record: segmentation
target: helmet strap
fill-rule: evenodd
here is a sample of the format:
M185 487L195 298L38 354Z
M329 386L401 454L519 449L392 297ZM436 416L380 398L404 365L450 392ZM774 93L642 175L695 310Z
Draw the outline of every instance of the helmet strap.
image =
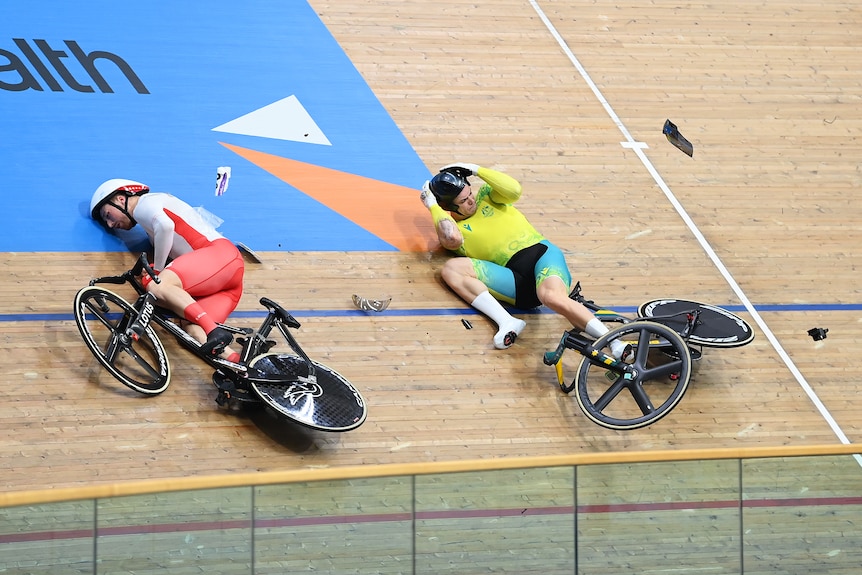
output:
M137 225L137 222L128 209L128 203L130 196L135 195L128 192L120 192L126 199L125 205L121 206L113 201L108 201L107 204L111 205L116 208L122 213L128 217L133 226Z

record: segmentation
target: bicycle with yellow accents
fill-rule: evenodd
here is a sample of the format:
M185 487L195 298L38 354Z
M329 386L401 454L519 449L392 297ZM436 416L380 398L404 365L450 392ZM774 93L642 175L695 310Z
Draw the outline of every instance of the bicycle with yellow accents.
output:
M581 287L578 282L569 297L589 308L602 322L621 324L596 340L575 329L565 331L556 350L546 352L543 357L544 364L555 367L559 385L564 393L575 391L579 407L590 420L606 428L621 430L630 430L647 426L661 419L678 405L690 385L693 363L701 358L703 348L732 348L746 345L754 339L754 333L746 321L723 308L687 300L669 299L652 300L641 305L636 318L629 318L611 310L602 308L581 295ZM573 379L567 384L564 372L563 355L567 349L577 351L577 365ZM611 342L616 340L626 343L626 352L620 360L606 352Z

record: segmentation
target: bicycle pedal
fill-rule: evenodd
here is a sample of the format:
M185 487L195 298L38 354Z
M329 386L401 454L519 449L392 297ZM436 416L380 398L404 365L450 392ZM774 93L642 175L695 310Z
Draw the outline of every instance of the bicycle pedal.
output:
M222 406L226 405L229 401L231 397L229 393L224 391L219 391L215 400L218 406Z
M239 389L236 379L230 375L219 369L214 372L212 378L213 383L218 390L233 393Z
M632 356L635 350L634 345L627 343L621 356L619 361L625 361Z
M219 370L213 373L212 380L218 391L215 401L219 406L223 406L231 404L240 404L257 403L257 399L246 386L240 383L239 385L226 374Z

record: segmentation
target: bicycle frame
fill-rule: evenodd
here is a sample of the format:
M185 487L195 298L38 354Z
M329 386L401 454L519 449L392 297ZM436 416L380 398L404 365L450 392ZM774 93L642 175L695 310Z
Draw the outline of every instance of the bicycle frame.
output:
M649 301L639 306L636 317L629 318L611 310L604 309L582 296L578 282L568 296L583 305L602 321L621 323L599 337L593 337L575 328L565 332L555 350L544 353L543 363L554 366L561 390L567 394L577 389L575 398L582 412L592 421L607 428L621 430L637 429L659 420L676 407L689 387L693 370L693 362L701 358L703 347L728 348L746 345L754 339L754 332L745 320L722 308L689 300L666 298ZM562 357L566 349L575 350L580 355L571 384L566 383ZM614 358L604 351L613 341L625 344L626 350L621 359Z
M635 321L644 320L653 321L686 315L687 317L685 327L679 331L680 335L687 341L694 329L697 325L701 311L697 309L666 316L658 316L629 318L614 311L598 306L594 301L585 299L581 294L581 287L578 281L569 295L570 298L580 303L590 310L603 322L630 323Z
M604 367L619 374L631 374L632 368L625 361L616 358L593 346L594 339L590 338L575 328L564 333L556 349L543 355L543 363L550 366L554 366L560 386L564 388L565 377L562 366L561 358L566 349L575 350L589 361L595 365ZM628 324L641 320L648 320L653 321L660 318L629 318L614 311L600 307L594 301L585 299L581 294L581 286L578 281L568 296L572 299L580 303L592 312L603 322L608 322ZM680 331L680 335L687 344L690 335L697 324L700 313L698 309L686 313L687 317L685 328ZM652 340L651 345L658 345L660 341Z
M566 384L566 376L563 370L562 354L568 349L576 351L594 365L602 367L628 380L635 375L634 368L623 359L618 359L593 345L594 339L574 328L563 333L555 350L543 353L542 360L545 365L553 366L561 389L568 394L573 388ZM686 315L685 326L677 331L685 344L689 356L699 358L701 354L698 350L692 349L689 339L699 322L700 309L694 309L668 316L656 317L640 317L630 318L612 310L601 307L591 300L586 299L581 293L581 285L578 281L569 294L570 298L584 306L604 323L631 324L640 321L654 321ZM659 347L664 341L660 339L651 339L649 345Z
M183 318L169 310L158 306L156 296L145 288L139 276L145 272L157 282L158 278L142 254L133 268L120 275L96 278L76 294L74 307L75 321L86 345L108 372L127 387L146 395L157 395L166 390L170 382L170 364L156 325L175 337L180 344L214 369L212 381L218 392L216 404L237 407L243 404L263 404L278 416L316 430L338 432L354 429L366 421L367 407L361 393L345 378L332 368L310 359L290 332L301 324L280 305L265 297L259 300L268 312L257 329L218 324L224 329L237 336L234 341L241 345L238 360L234 362L202 352L202 345L183 328ZM122 296L95 284L129 284L138 295L134 305ZM281 333L291 351L269 351L277 342L268 338L275 328Z
M592 345L593 341L574 329L564 333L556 349L543 355L543 362L547 365L555 367L559 384L564 387L565 376L563 372L561 358L566 349L575 350L594 364L606 367L610 370L621 374L630 373L632 368L623 361L608 354Z

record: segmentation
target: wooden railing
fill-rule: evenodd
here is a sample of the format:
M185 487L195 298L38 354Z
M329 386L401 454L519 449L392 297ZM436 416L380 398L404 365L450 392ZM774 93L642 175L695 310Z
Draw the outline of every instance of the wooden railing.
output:
M512 458L374 465L311 469L143 480L101 485L0 493L0 507L41 504L45 503L229 487L266 485L365 478L456 473L463 472L550 467L706 460L845 455L856 455L862 452L862 447L852 444L731 448L644 451L579 454L522 458Z

